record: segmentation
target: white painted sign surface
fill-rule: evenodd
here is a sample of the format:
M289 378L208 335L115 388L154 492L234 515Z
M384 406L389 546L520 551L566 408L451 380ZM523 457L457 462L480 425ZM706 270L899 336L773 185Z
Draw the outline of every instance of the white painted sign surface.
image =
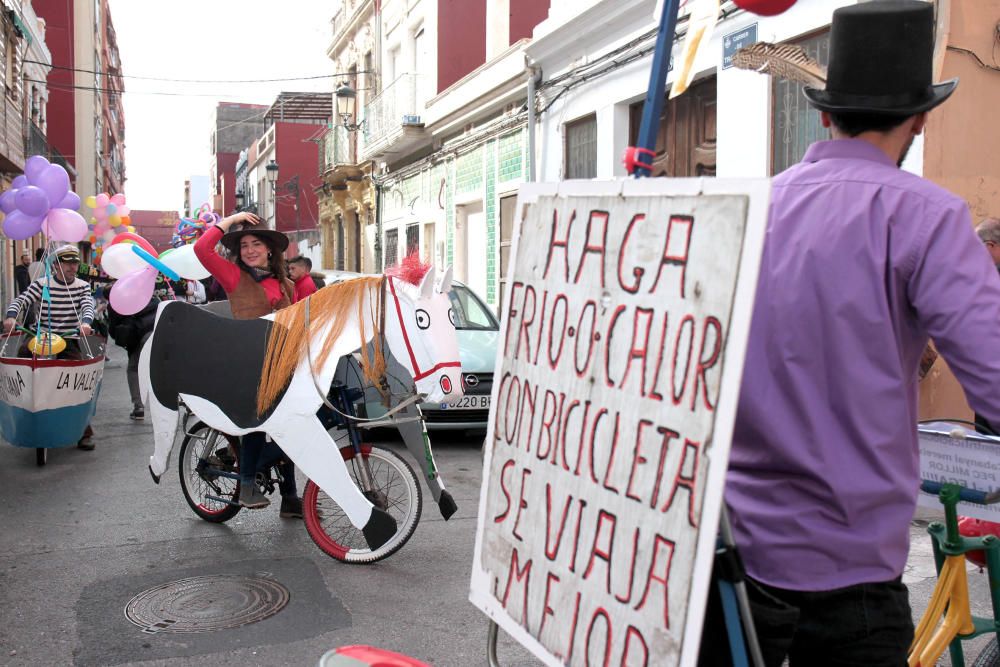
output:
M953 424L939 423L919 428L920 468L921 479L942 483L954 483L973 490L991 492L1000 488L1000 438L982 435ZM957 505L960 516L969 516L989 521L1000 522L1000 504L982 505L963 501ZM941 510L942 506L936 494L921 491L917 502L924 507Z
M695 663L764 228L768 190L767 181L731 181L711 179L644 179L606 183L575 181L521 187L517 223L494 383L470 599L547 664L690 665Z
M103 358L90 364L67 366L43 366L32 369L29 365L0 363L0 400L9 405L33 412L74 406L90 402L93 398L95 389L99 384L103 374Z

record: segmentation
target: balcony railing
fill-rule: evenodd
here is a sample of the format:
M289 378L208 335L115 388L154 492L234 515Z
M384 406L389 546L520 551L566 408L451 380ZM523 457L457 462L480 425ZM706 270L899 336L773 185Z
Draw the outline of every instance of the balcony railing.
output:
M325 173L341 165L353 164L356 162L352 148L352 142L350 134L343 125L336 125L327 131L322 140L320 173Z
M417 104L418 74L403 74L390 84L365 107L365 144L362 152L366 159L387 148L409 127L422 127L422 120Z
M43 131L33 121L26 121L27 129L25 140L25 156L41 155L45 157L51 162L63 166L71 176L75 176L76 172L72 164L69 163L62 154L49 144Z

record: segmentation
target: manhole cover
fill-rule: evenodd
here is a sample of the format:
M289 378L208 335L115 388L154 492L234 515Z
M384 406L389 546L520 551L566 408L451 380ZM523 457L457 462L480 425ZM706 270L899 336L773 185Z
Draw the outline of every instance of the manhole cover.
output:
M203 633L238 627L265 619L275 614L285 607L289 599L289 590L276 582L264 578L230 575L214 575L188 578L166 583L142 592L130 600L125 608L126 619L149 633L167 632L172 633Z

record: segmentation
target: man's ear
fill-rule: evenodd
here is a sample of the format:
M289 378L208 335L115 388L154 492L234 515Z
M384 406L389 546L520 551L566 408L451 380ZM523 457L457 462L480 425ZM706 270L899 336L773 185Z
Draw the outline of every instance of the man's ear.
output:
M831 128L832 124L829 113L824 111L820 112L821 123L823 127L828 129Z
M922 134L928 118L928 112L922 112L912 117L911 122L911 133L915 136Z

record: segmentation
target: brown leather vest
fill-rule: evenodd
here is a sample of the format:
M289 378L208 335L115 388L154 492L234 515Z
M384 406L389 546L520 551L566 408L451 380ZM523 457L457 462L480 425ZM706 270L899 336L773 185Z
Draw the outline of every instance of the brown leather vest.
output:
M241 270L239 282L235 290L228 295L234 319L250 319L264 316L291 305L294 299L294 287L289 279L281 279L281 286L284 297L272 308L265 289L248 274Z

